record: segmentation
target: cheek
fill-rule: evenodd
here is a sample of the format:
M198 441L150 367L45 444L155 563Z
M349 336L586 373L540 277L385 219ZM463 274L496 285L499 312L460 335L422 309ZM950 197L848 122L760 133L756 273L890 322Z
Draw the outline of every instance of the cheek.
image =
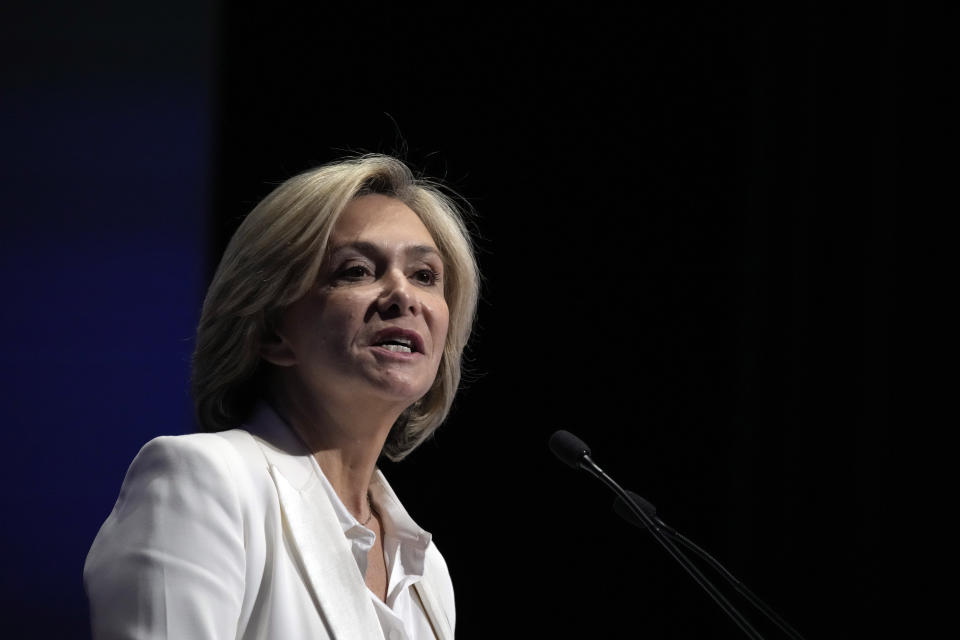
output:
M446 339L449 328L449 310L445 301L441 301L433 311L433 324L432 331L434 342L442 347L446 345Z
M361 297L347 293L333 295L324 300L319 317L318 329L341 337L351 336L356 333L363 323L365 313L367 309L367 303Z
M325 360L331 357L337 358L336 353L348 350L355 339L358 329L363 323L363 310L356 299L348 295L325 295L297 306L289 318L292 331L290 336L296 347L304 356L314 360L320 358Z

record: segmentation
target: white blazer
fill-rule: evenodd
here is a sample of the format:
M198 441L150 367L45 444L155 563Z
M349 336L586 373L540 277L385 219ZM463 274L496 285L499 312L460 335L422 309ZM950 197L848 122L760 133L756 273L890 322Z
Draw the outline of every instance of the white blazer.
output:
M184 640L232 639L255 640L380 639L384 637L370 595L310 455L297 436L263 404L244 428L217 433L159 437L146 444L130 465L115 506L93 542L84 567L84 584L89 599L93 639ZM431 541L427 551L423 578L414 586L439 640L454 639L455 613L452 584L444 560ZM381 475L388 496L397 498Z

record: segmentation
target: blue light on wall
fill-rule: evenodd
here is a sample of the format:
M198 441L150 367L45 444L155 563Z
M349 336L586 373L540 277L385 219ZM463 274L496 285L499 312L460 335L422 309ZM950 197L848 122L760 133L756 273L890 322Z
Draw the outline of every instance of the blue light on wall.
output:
M68 28L39 29L42 7L17 17L19 29L34 36L13 41L20 51L2 51L7 61L19 53L19 66L3 76L0 123L3 157L0 267L6 289L0 319L5 344L0 357L2 376L2 422L6 436L5 463L0 466L3 507L2 542L6 557L0 585L6 632L23 637L87 637L89 633L80 575L87 549L114 502L127 466L142 444L155 435L187 432L193 428L188 382L192 338L205 284L210 169L209 7L189 8L193 22L154 21L119 5L82 16ZM165 58L155 47L165 41L193 52Z

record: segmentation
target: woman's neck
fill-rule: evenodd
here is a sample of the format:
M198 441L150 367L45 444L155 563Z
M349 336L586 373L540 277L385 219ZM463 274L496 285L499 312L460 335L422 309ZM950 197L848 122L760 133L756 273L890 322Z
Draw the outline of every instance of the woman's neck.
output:
M317 461L324 474L345 506L358 518L369 514L367 499L369 486L385 441L401 410L394 408L379 407L373 403L336 403L290 392L290 386L277 386L272 389L271 402L278 413L296 432Z

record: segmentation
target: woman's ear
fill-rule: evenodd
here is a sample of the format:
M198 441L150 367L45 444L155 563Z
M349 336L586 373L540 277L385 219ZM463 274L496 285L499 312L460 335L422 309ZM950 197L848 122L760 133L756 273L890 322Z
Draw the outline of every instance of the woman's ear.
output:
M287 340L283 336L280 332L269 325L262 338L259 353L264 360L276 366L287 367L295 365L297 361L294 351Z

